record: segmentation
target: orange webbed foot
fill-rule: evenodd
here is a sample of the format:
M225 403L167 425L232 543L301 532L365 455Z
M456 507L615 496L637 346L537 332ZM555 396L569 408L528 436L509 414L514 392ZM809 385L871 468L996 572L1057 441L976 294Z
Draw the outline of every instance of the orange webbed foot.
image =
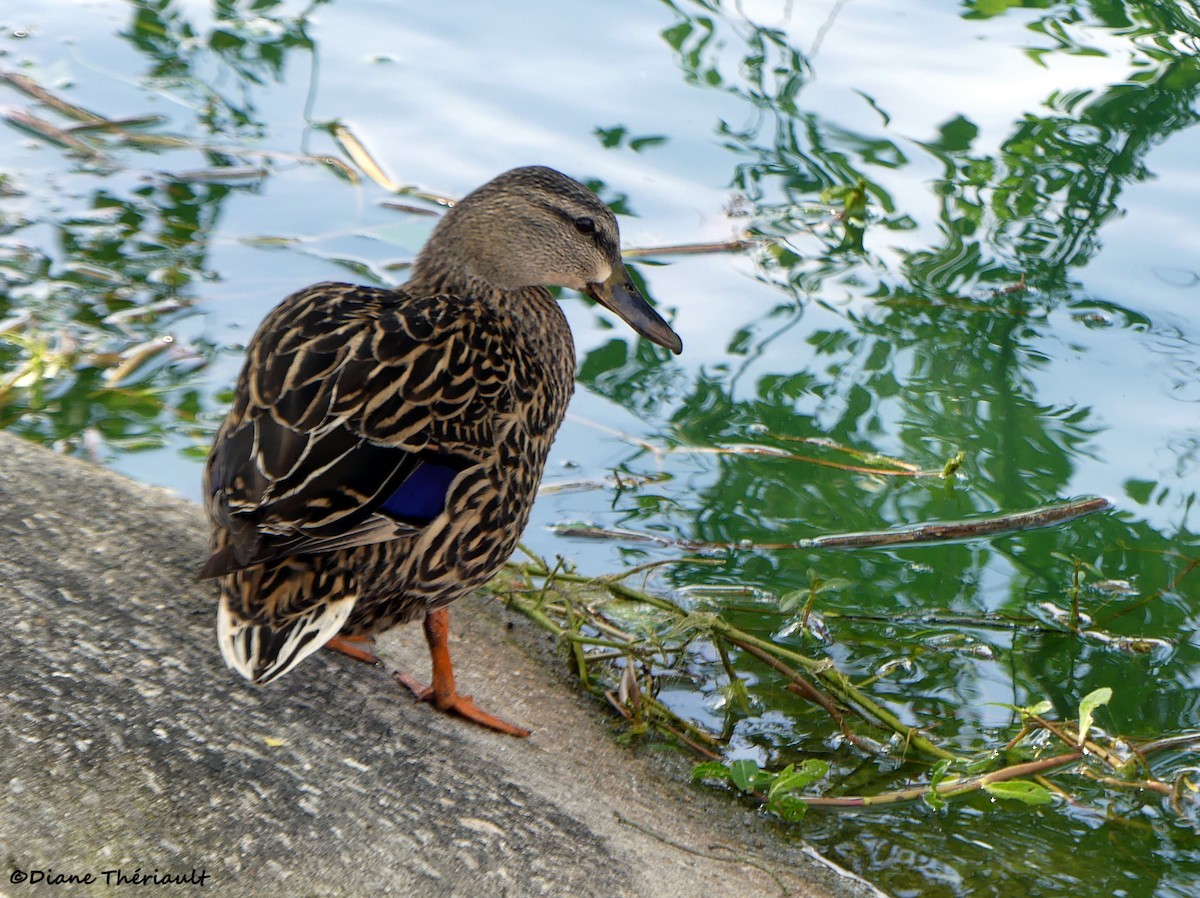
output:
M369 635L360 635L348 636L336 635L325 644L325 648L340 652L355 660L374 665L379 665L383 663L381 658L373 652L374 638Z
M424 631L430 652L432 665L432 685L425 686L406 674L396 673L395 677L400 684L412 691L419 701L428 701L438 710L456 715L484 727L506 734L521 738L530 736L530 731L481 710L469 696L461 696L456 690L453 669L448 649L449 627L449 615L445 607L427 613L424 622Z
M454 691L449 694L441 693L432 686L422 684L407 674L396 672L394 676L398 683L411 691L418 701L427 701L440 711L456 715L481 726L509 735L520 738L528 737L531 731L511 723L484 711L475 704L470 696L463 696Z

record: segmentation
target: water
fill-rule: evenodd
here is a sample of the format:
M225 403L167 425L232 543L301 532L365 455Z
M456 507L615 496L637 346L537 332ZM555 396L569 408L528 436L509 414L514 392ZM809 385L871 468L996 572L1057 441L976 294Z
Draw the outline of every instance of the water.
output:
M1198 110L1200 15L1188 4L923 3L919 11L888 2L536 4L521 19L488 4L95 2L9 0L0 12L0 64L108 117L161 116L130 133L184 137L183 147L103 136L103 158L85 158L10 126L0 137L0 423L195 499L203 450L221 416L244 344L265 312L287 292L323 278L396 283L436 219L382 207L392 197L367 179L355 186L304 154L340 154L325 124L346 123L398 182L457 196L512 165L544 162L591 181L619 210L628 247L770 237L748 252L664 257L634 267L686 343L678 359L642 343L582 298L563 299L580 350L580 388L547 472L553 484L619 473L656 476L646 485L548 494L539 503L527 542L592 574L688 553L674 548L555 537L549 525L580 522L692 540L763 543L1024 510L1078 496L1108 496L1115 510L1050 529L936 546L842 552L742 549L714 564L682 564L652 584L702 605L717 587L750 588L724 605L732 623L808 654L826 654L899 715L964 753L1003 745L1018 729L1006 707L1050 699L1068 721L1082 696L1103 685L1115 690L1096 725L1134 741L1198 730L1196 508L1200 437L1200 198ZM897 895L1193 895L1200 864L1190 789L1182 787L1182 817L1163 796L1056 776L1073 799L1035 808L976 795L936 811L917 801L850 814L816 810L780 836L800 836ZM730 755L778 765L816 755L834 765L822 794L872 794L921 780L923 769L876 762L847 750L826 717L783 691L779 677L748 657L733 658L753 702L748 713L722 700L716 657L697 652L691 678L668 680L660 696L681 714L730 737ZM886 477L777 457L697 451L749 443L843 464L873 463L797 441L814 437L937 472L960 449L967 455L957 478ZM809 585L809 574L850 584L817 600L833 641L818 645L777 600ZM1080 600L1098 635L1067 635L1055 615L1069 606L1075 558L1083 564ZM1180 750L1150 759L1161 782L1192 776L1195 756ZM0 84L1 104L65 126L69 120Z

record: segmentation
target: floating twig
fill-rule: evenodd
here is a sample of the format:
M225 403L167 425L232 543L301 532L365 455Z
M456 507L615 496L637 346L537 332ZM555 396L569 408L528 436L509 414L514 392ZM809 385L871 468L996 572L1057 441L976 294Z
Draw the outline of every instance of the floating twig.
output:
M367 149L349 129L343 125L339 124L333 126L331 133L334 139L361 171L383 188L391 192L401 192L403 188L384 173L381 167Z
M1016 294L1025 292L1028 288L1025 275L1023 272L1016 283L1008 285L1004 287L993 290L993 294L998 297Z
M167 123L167 117L159 115L147 115L120 119L102 119L94 121L89 120L70 126L65 129L69 133L104 131L123 131L128 128L152 127Z
M359 183L358 173L341 159L332 155L316 154L314 155L302 155L298 157L298 161L308 164L318 164L330 169L335 175L355 184Z
M120 363L106 373L104 380L106 386L113 387L120 383L149 360L163 352L171 349L175 339L169 335L164 335L131 347L120 353Z
M952 797L984 789L989 785L1038 774L1074 764L1083 758L1083 752L1075 751L1037 760L1013 765L976 777L943 781L932 788L926 785L869 796L816 797L803 796L803 801L811 807L842 808L859 808L904 802L918 799L932 792L944 798Z
M1189 732L1155 740L1137 745L1137 751L1142 754L1149 754L1161 751L1200 747L1200 732Z
M38 100L70 118L83 122L98 123L109 122L106 118L60 98L28 77L19 73L0 71L0 81L5 82L30 98Z
M932 299L923 297L908 297L894 296L879 300L878 304L890 307L906 306L919 308L950 309L970 313L1019 318L1032 316L1040 310L1010 305L999 305L961 297L952 297Z
M255 155L266 156L271 155L266 151L255 151L238 147L214 147L199 143L191 139L169 134L143 133L114 127L110 132L124 143L138 148L185 149L195 149L203 152L230 155Z
M237 167L229 166L194 170L179 172L162 172L162 177L171 181L190 182L219 182L253 180L259 180L268 176L269 170L259 167Z
M1141 791L1146 790L1156 792L1167 797L1171 797L1174 791L1173 787L1158 780L1148 780L1128 781L1119 779L1115 777L1102 775L1084 769L1080 774L1098 783L1113 788Z
M734 444L725 446L707 447L673 447L665 451L672 453L707 454L746 456L760 456L802 462L849 472L877 476L934 478L946 476L945 469L923 470L908 464L879 456L874 457L896 467L884 467L853 464L801 455L773 447L754 444ZM850 451L838 446L838 451Z
M103 154L93 146L68 133L55 125L24 110L9 110L4 113L4 118L16 127L52 143L95 159L102 158Z
M734 252L749 249L768 241L744 239L737 239L729 241L671 245L656 247L626 248L622 250L622 255L626 258L639 258L670 255L695 255Z
M873 469L882 464L915 474L926 474L935 472L925 472L917 466L899 459L884 455L872 450L865 450L846 445L826 437L796 436L771 432L764 429L762 432L777 440L800 443L827 449L861 459L869 463ZM891 474L896 472L886 471Z
M130 282L125 275L111 268L79 261L68 261L62 267L65 272L95 284L110 285L123 285Z
M422 191L415 187L402 185L390 178L362 143L344 124L334 124L331 130L334 139L366 175L389 192L411 196L446 207L452 207L456 201L451 198Z
M629 542L651 543L669 547L696 550L715 548L729 548L724 544L706 543L617 528L604 528L583 524L559 524L549 526L551 532L560 537L601 540L615 540Z
M580 492L592 490L614 488L623 489L633 487L639 487L649 483L661 482L665 479L665 475L659 474L652 475L614 474L604 478L583 479L545 483L539 488L539 495Z
M1112 503L1103 497L1093 497L1062 504L1047 506L1027 511L972 520L933 523L880 531L833 535L798 541L792 547L805 549L864 548L962 540L1047 527L1110 508Z
M1100 496L1011 514L972 520L930 523L886 530L836 534L781 543L761 543L745 540L735 543L692 540L622 529L601 528L582 524L555 525L550 529L558 535L570 537L646 542L692 551L854 549L888 547L965 540L1047 527L1110 508L1112 503Z
M123 329L133 322L149 319L191 307L191 301L184 299L169 299L145 305L136 306L109 314L103 319L104 323Z
M403 212L410 214L424 216L436 216L438 213L434 210L402 203L390 202L384 202L380 203L381 207Z
M946 476L946 468L924 470L906 462L876 453L855 449L824 438L798 437L761 432L775 438L825 448L865 460L871 464L851 464L792 453L785 449L753 443L716 446L662 446L584 417L568 413L568 419L613 436L629 444L651 452L657 457L676 454L711 455L758 456L810 463L842 470L876 476L923 477L932 478Z
M863 807L916 800L932 792L944 798L952 797L985 788L992 784L1043 774L1078 763L1086 758L1095 757L1089 748L1087 752L1077 750L1049 757L1012 765L976 777L944 780L932 788L926 785L869 796L817 797L803 796L803 800L811 807ZM1081 775L1110 787L1125 789L1143 789L1170 797L1174 791L1172 787L1156 779L1125 780L1093 772L1085 768L1080 771ZM1200 733L1190 733L1145 744L1140 748L1141 753L1148 755L1167 749L1191 747L1200 741ZM1121 762L1107 754L1098 758L1110 767L1116 762L1119 769Z

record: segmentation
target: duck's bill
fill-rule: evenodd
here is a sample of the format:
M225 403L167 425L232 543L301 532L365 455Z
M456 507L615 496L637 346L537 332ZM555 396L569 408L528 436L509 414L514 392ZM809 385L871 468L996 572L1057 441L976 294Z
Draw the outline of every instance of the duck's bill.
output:
M618 315L638 333L649 340L678 354L682 352L682 341L661 316L651 307L631 281L623 265L618 264L607 281L588 285L585 292L598 303Z

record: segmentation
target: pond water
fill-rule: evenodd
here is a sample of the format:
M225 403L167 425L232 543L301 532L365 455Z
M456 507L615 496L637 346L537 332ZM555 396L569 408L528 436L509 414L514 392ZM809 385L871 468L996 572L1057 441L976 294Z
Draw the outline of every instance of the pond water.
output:
M1115 747L1200 731L1197 539L1200 441L1200 14L1193 3L949 2L565 2L522 5L368 2L7 0L0 9L0 66L122 126L91 130L8 80L0 92L0 425L198 499L200 466L253 328L282 296L318 279L400 284L438 206L358 175L330 126L342 123L398 183L456 197L511 166L544 162L585 180L618 210L627 247L754 241L747 250L635 257L634 271L685 341L679 358L647 345L581 297L563 297L578 345L581 384L551 459L546 482L605 481L603 488L546 493L526 537L533 550L593 574L694 554L676 541L742 545L661 571L650 584L796 651L829 658L899 717L966 755L1002 749L1021 729L1012 708L1049 700L1067 722L1090 691L1111 687L1092 734ZM980 793L939 806L899 800L853 813L814 809L779 835L804 840L898 896L1100 895L1195 896L1200 874L1195 753L1157 750L1122 785L1056 775L1061 794L1038 806ZM667 678L658 696L680 715L727 738L727 757L775 767L819 756L832 764L821 795L875 795L921 780L923 768L853 752L824 712L793 697L779 673L738 652L731 659L749 704L732 703L718 659L698 650L687 673ZM1114 508L1045 529L929 544L837 552L765 547L815 536L1017 513L1089 495L1109 498ZM569 538L550 528L571 523L658 536L661 542ZM786 596L810 590L811 576L843 585L817 595L808 630ZM1084 634L1068 628L1072 596L1087 616ZM935 475L960 451L962 466L948 478Z

